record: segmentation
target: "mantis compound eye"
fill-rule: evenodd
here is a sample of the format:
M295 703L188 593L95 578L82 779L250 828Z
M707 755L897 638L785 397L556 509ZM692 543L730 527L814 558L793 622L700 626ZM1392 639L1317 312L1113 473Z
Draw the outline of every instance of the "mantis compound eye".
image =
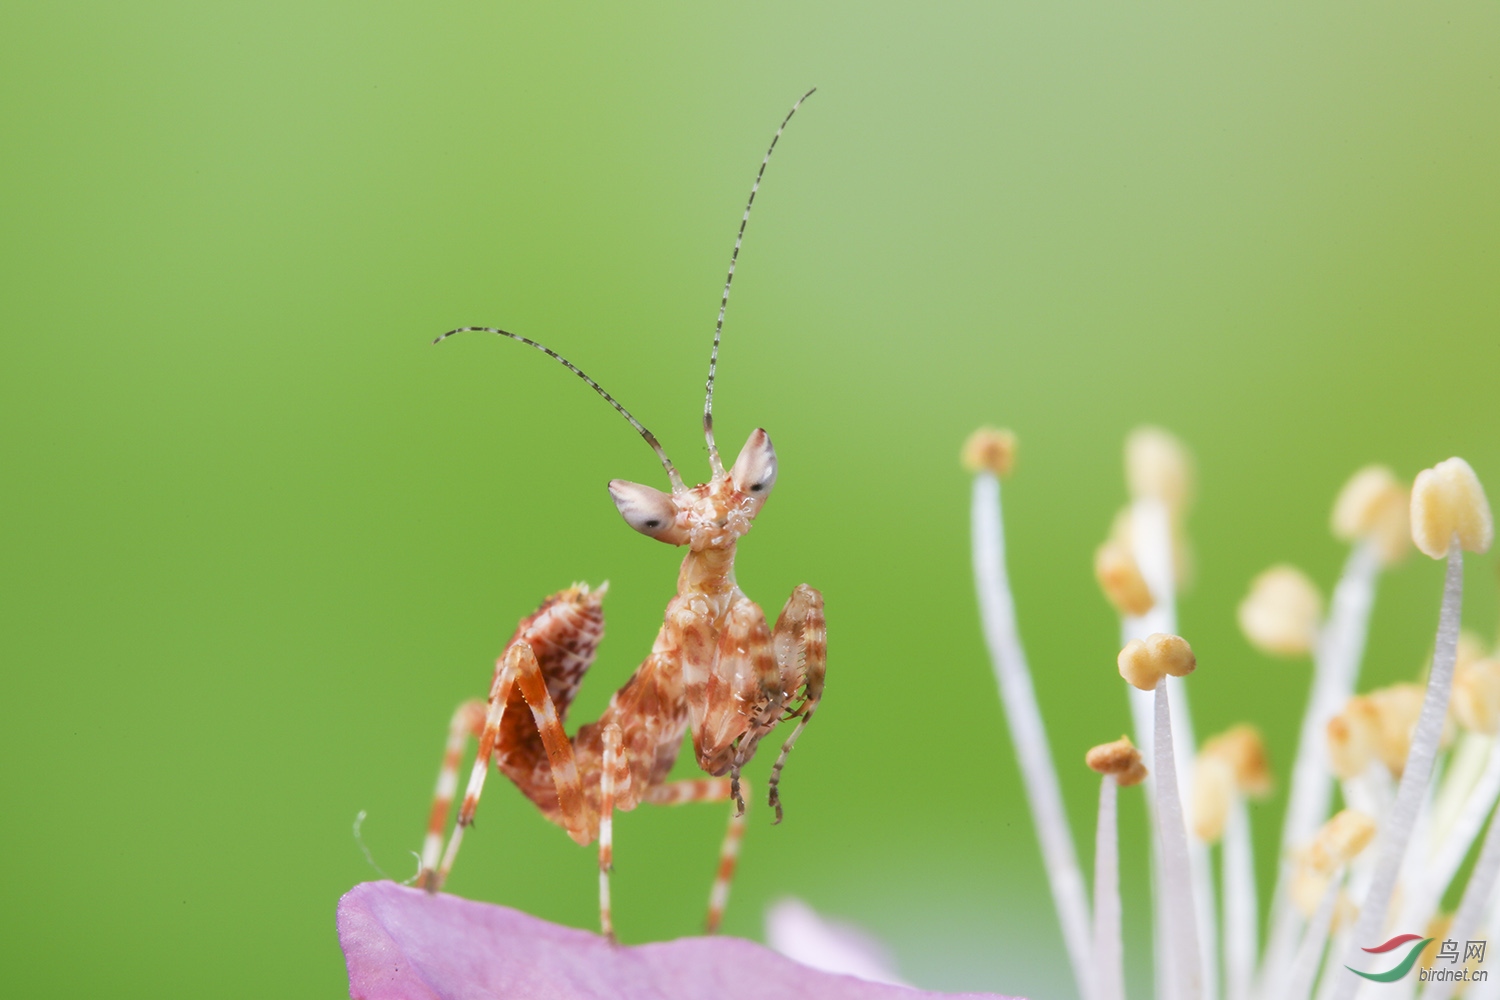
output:
M763 429L755 429L742 449L729 474L736 490L763 502L769 495L775 483L777 474L777 459L771 440Z
M623 480L612 480L609 485L610 493L619 512L628 525L638 532L674 545L686 544L686 534L676 523L677 508L671 495L647 486Z

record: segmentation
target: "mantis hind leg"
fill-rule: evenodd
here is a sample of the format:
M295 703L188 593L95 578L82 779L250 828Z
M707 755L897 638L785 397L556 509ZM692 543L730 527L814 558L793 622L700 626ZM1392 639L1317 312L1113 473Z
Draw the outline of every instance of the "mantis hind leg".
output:
M503 764L508 755L523 751L526 758L546 757L537 772L555 784L561 821L574 839L586 844L591 837L592 814L578 789L580 784L570 744L562 728L562 720L603 635L602 601L608 584L592 589L580 583L548 597L535 612L522 619L496 664L487 704L476 700L461 705L450 723L449 736L424 842L418 884L434 893L447 875L465 827L470 825L491 759ZM456 828L443 851L443 833L457 785L459 764L470 733L481 741ZM505 719L506 708L519 709L523 701L530 708L535 726L517 729L515 718Z
M422 888L435 888L436 870L441 853L449 809L457 789L459 765L469 736L481 737L485 719L485 702L471 700L459 705L450 722L449 733L431 808L427 832L424 840L418 884Z
M502 656L489 697L477 753L455 826L436 872L431 871L425 859L419 882L433 893L446 881L454 863L466 828L472 825L491 761L501 734L504 714L513 690L517 688L532 713L549 761L551 774L556 786L563 824L575 841L586 845L592 838L592 816L582 790L582 783L571 744L563 729L561 719L547 691L544 677L529 643L518 639L509 645Z
M612 822L617 792L627 792L630 784L629 762L622 746L623 740L621 726L612 723L604 727L600 735L603 749L600 776L599 851L599 884L601 932L612 942L616 940L613 928L610 887L610 876L613 866Z

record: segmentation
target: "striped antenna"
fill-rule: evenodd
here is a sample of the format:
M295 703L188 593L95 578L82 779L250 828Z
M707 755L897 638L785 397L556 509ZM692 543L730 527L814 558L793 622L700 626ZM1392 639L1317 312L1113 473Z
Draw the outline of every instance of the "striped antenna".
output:
M457 334L468 332L485 332L514 340L540 351L559 363L586 383L630 423L657 455L667 473L674 492L685 490L685 485L679 473L655 436L606 390L597 382L575 365L559 354L546 346L529 338L500 329L480 326L469 326L448 331L436 338L432 343L436 345Z
M711 469L715 477L722 476L724 471L714 438L712 410L716 368L724 320L737 260L752 207L767 166L783 131L803 102L817 90L815 86L797 100L776 131L755 178L735 240L717 319L707 381L703 425L709 453Z

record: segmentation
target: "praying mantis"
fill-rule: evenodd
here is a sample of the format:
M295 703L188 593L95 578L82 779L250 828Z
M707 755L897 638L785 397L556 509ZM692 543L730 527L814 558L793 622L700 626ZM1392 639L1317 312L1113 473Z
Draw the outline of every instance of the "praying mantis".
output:
M488 700L464 702L453 715L422 854L418 884L436 893L452 868L465 831L472 825L491 761L549 818L581 845L599 841L600 930L614 939L609 887L613 815L641 805L735 801L705 921L710 934L720 926L744 830L746 785L740 774L765 736L780 723L798 720L770 772L768 801L780 823L779 780L787 758L820 702L827 662L823 596L805 583L795 588L774 625L735 582L736 542L749 531L777 481L777 455L765 430L755 429L727 471L715 443L712 406L724 317L748 218L768 163L787 124L813 90L807 91L780 123L757 173L737 232L714 333L702 423L709 459L710 481L689 488L654 435L597 382L556 352L537 341L494 327L464 327L442 334L434 344L462 332L489 332L538 349L579 377L626 419L657 455L668 477L670 492L618 479L608 485L615 506L629 527L651 538L688 549L651 652L597 719L567 736L563 720L603 635L602 599L606 589L577 584L552 596L521 622L496 663ZM454 827L444 848L444 833L469 737L478 737L478 749ZM667 781L687 732L705 779Z

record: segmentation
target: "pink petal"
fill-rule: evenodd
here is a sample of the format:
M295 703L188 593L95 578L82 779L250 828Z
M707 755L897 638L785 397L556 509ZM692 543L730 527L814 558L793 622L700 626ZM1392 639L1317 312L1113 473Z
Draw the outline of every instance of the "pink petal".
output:
M935 994L814 971L752 942L728 937L694 938L630 947L612 945L594 933L557 926L508 908L441 894L434 896L387 881L357 885L338 904L338 932L349 969L351 996L359 1000L644 1000L675 1000L686 997L738 1000L769 997L829 1000L914 1000L942 996L999 999L993 994Z

